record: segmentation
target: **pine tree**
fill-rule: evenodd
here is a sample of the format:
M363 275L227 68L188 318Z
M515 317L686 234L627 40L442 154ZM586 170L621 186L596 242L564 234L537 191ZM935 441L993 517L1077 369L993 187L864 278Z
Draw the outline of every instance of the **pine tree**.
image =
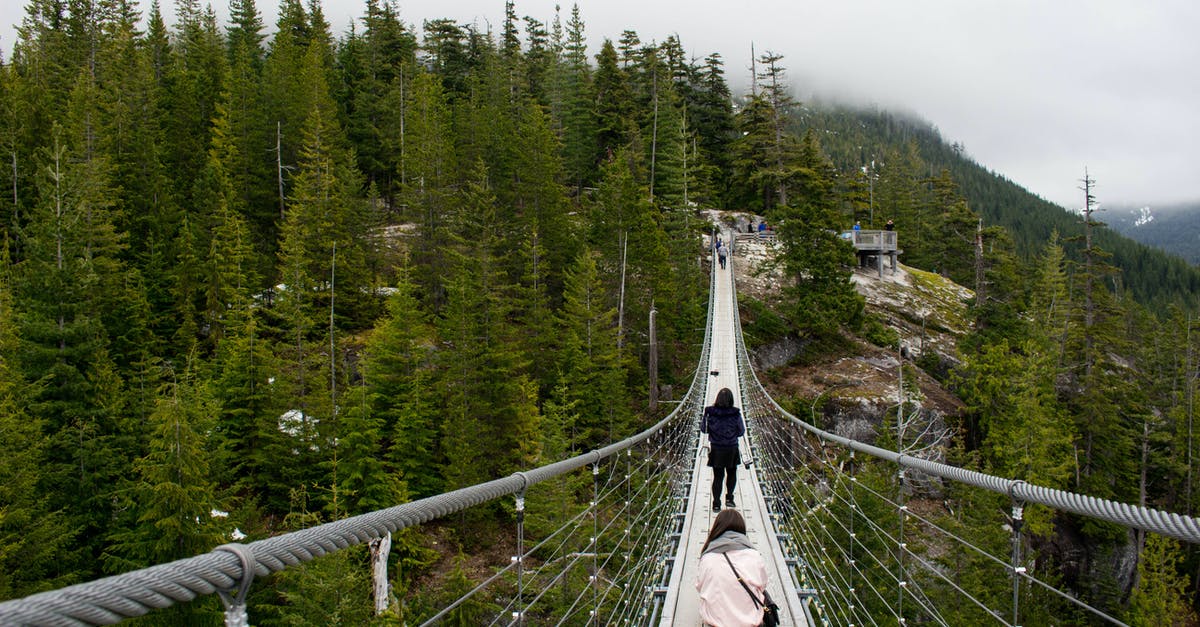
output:
M732 169L731 148L735 133L731 94L725 82L723 64L719 54L714 53L705 58L703 69L697 69L696 84L691 91L694 101L687 104L687 122L696 132L695 146L699 149L699 159L690 159L697 164L710 164L710 168L700 177L711 185L712 195L708 200L712 205L720 207L728 206L725 200L729 185L729 177ZM706 197L696 194L700 198Z
M978 420L983 436L981 451L985 473L1025 480L1033 484L1055 488L1066 488L1074 467L1074 435L1053 387L1056 355L1048 342L1032 339L1013 347L1006 339L982 348L970 357L959 375L961 379L956 389ZM1029 533L1047 537L1052 530L1050 513L1042 508L1030 507L1026 511Z
M1154 534L1150 534L1139 560L1137 584L1131 595L1129 611L1126 620L1134 627L1166 626L1179 627L1196 623L1198 619L1195 610L1188 605L1187 579L1179 573L1178 568L1182 560L1181 550L1177 541Z
M447 271L447 260L444 253L453 177L454 159L449 109L445 95L436 75L419 70L413 80L405 108L406 148L400 167L403 184L402 201L411 220L417 223L423 244L416 252L414 259L421 290L436 311L444 302L444 281Z
M778 235L784 249L784 264L795 283L788 287L790 320L805 334L827 334L835 332L843 325L853 328L861 324L864 302L849 280L853 258L849 245L837 236L839 223L834 195L833 169L821 149L812 131L805 136L800 154L794 165L789 165L793 205L778 205L770 215L774 218Z
M566 275L563 307L558 317L558 370L562 373L559 384L564 394L562 402L574 408L575 417L570 442L573 450L587 450L618 439L627 433L629 416L624 396L624 371L617 345L616 312L611 305L599 276L594 252L583 252Z
M414 497L421 498L439 493L442 485L440 474L436 470L441 464L438 446L440 434L435 401L431 355L435 339L432 327L425 322L414 294L415 289L408 277L408 272L402 270L393 295L389 298L386 315L377 324L366 344L363 362L363 382L367 395L365 412L378 422L381 443L391 448L385 453L390 466L396 469L399 478Z
M203 168L208 142L209 126L216 115L216 101L222 92L226 74L228 58L224 40L217 28L215 15L210 8L203 11L196 0L182 0L178 5L176 45L172 47L172 57L162 92L165 128L171 140L163 159L174 176L177 187L189 191L192 187L192 176Z
M32 593L47 584L53 585L65 583L61 578L72 574L66 552L74 534L61 512L50 509L47 495L37 484L46 460L42 420L24 410L28 388L15 367L18 345L14 320L11 267L8 255L9 241L3 237L0 249L0 433L5 434L0 440L0 506L0 599L7 599Z
M204 382L199 381L190 362L177 382L166 384L161 391L156 408L150 418L150 439L147 453L134 464L135 474L124 497L126 510L134 513L135 521L129 530L118 529L111 534L111 544L105 551L106 569L110 572L121 572L204 553L222 542L223 532L211 513L217 505L208 461L209 455L204 434L210 430L217 407Z
M375 184L386 206L391 207L395 204L399 183L400 137L403 131L402 108L397 106L408 86L416 62L415 53L417 45L415 35L400 21L394 1L369 0L363 20L365 31L360 35L352 34L339 46L336 67L340 79L335 85L336 97L342 109L347 137L356 148L357 162L369 184Z
M619 65L617 54L611 40L605 39L597 58L597 67L593 81L596 104L596 118L598 147L601 155L610 154L630 144L637 130L634 119L632 95L629 88L628 78Z
M540 418L536 406L536 388L525 373L527 366L524 355L517 353L511 318L513 289L500 270L502 266L501 251L507 250L499 233L494 200L486 186L486 174L479 163L461 199L460 208L453 221L456 238L451 274L447 282L448 301L444 316L439 325L439 336L450 345L438 358L444 370L440 392L443 399L442 451L447 488L463 487L523 467L536 458L538 441L534 434Z
M549 34L544 23L526 15L524 19L526 25L527 49L524 58L526 73L525 82L531 99L544 107L550 107L549 81L551 75L558 60L556 51L552 49Z
M218 116L225 119L223 130L230 145L225 153L234 161L223 164L236 200L230 200L230 210L240 215L252 237L258 243L251 267L258 276L270 276L277 250L280 209L280 165L294 163L282 160L283 154L274 152L285 147L280 118L269 113L273 107L282 105L267 102L264 80L265 53L262 45L264 28L254 0L232 0L230 4L231 23L228 29L228 47L229 69L220 102L224 110L218 109ZM215 121L213 131L217 132Z
M793 139L790 135L777 138L775 124L776 114L769 100L760 96L754 96L737 115L736 123L740 136L731 143L731 166L735 198L754 212L766 215L782 200L780 191L785 182L786 175L781 164L792 160L794 152Z
M229 320L213 361L212 392L220 409L215 432L216 448L224 452L222 468L214 468L214 475L248 502L260 505L269 514L284 515L288 506L288 491L295 483L291 464L282 462L295 456L293 444L280 427L279 417L291 406L282 402L283 395L272 393L278 374L277 359L258 319L257 309L248 301L242 301L229 310Z
M304 74L306 78L305 97L312 103L303 130L304 141L294 180L292 203L285 218L281 258L284 264L298 272L296 289L307 290L310 297L318 291L324 294L310 305L322 304L322 310L310 309L308 315L326 320L332 311L349 326L359 326L374 310L369 264L370 248L366 240L372 223L360 198L362 185L352 152L347 149L321 67L319 47L311 47L306 58Z
M1132 496L1136 464L1128 452L1136 450L1134 428L1127 413L1131 407L1127 400L1135 390L1129 377L1121 373L1126 366L1110 362L1111 356L1128 354L1127 346L1122 342L1122 311L1107 283L1118 271L1106 261L1111 255L1096 244L1092 234L1100 223L1092 216L1095 200L1090 191L1094 181L1085 177L1085 213L1083 217L1084 234L1074 240L1083 243L1082 260L1076 266L1071 287L1072 297L1071 324L1067 335L1065 367L1070 371L1074 386L1067 400L1077 421L1080 435L1080 490L1094 496L1125 500Z
M561 67L562 105L559 122L562 128L564 163L568 183L578 189L592 181L594 168L598 160L596 111L594 106L595 92L587 59L585 32L578 5L572 7L571 18L568 23L563 63Z
M543 279L548 294L557 294L561 292L562 272L579 250L579 224L569 214L569 206L562 183L563 167L559 154L561 147L551 128L551 121L541 106L527 104L516 111L515 144L513 171L516 175L513 183L514 241L528 241L536 235L541 253L539 273Z
M40 417L48 440L46 467L38 482L51 497L50 508L67 512L69 524L79 528L95 551L99 529L105 529L112 513L111 493L117 477L128 476L127 459L137 453L130 439L132 427L122 420L122 391L108 347L110 338L99 315L118 313L110 308L111 286L121 283L120 246L106 208L111 195L96 162L78 160L62 141L63 131L58 128L41 157L38 199L21 234L23 259L15 265L12 273L19 333L18 367L28 383L37 383L28 397L28 411Z

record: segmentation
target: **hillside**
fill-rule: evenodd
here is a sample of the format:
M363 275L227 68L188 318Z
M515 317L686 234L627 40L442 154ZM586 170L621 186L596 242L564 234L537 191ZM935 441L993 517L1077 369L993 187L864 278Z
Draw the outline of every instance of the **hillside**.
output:
M985 225L1000 225L1010 232L1018 254L1027 260L1040 253L1054 231L1064 240L1082 233L1081 217L1035 195L1012 181L974 161L961 145L948 143L932 125L915 117L879 109L859 109L817 102L806 105L796 117L797 132L815 129L825 151L841 172L857 172L870 163L904 159L909 146L913 146L931 178L944 169L948 171L971 208L983 217ZM1200 270L1179 258L1152 247L1148 240L1135 241L1114 224L1114 230L1100 230L1097 244L1112 254L1112 263L1121 270L1121 282L1141 302L1161 311L1165 303L1178 302L1193 306L1200 302ZM1066 250L1069 259L1079 259L1078 245L1067 242ZM1108 220L1111 216L1105 213L1099 219Z
M1177 256L1194 265L1200 265L1200 203L1159 207L1142 206L1138 207L1118 206L1107 208L1101 217L1111 229L1129 238Z

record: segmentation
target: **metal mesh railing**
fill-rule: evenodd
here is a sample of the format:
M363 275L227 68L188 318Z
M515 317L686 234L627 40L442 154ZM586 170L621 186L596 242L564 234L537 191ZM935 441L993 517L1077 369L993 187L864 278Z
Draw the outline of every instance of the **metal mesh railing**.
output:
M201 555L0 603L0 625L36 625L59 626L107 625L218 592L228 607L243 604L250 583L255 576L264 576L358 544L364 544L399 530L428 522L504 496L520 494L533 485L553 479L613 457L654 437L676 420L703 407L705 374L699 371L707 363L711 342L714 290L710 289L704 344L689 390L675 410L651 427L631 437L575 457L477 485L246 544L227 544ZM240 624L227 610L226 624Z

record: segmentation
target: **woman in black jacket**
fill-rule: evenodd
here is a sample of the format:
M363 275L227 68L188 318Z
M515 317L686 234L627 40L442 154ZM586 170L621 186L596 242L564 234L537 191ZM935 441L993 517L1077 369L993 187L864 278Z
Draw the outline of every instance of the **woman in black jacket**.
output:
M739 409L733 405L733 394L728 388L722 388L718 393L713 405L705 408L701 425L701 432L709 434L710 450L707 465L713 468L714 475L712 487L713 501L713 512L721 511L721 486L724 481L726 493L725 507L735 507L734 494L736 483L736 470L740 460L738 440L745 432L745 426Z

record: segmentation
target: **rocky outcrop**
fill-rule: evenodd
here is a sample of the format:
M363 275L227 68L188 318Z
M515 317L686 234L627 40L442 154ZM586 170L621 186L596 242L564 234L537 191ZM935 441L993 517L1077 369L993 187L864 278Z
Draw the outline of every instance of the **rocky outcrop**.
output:
M794 337L776 338L752 349L753 366L760 372L774 370L768 388L777 399L793 398L795 405L808 407L807 415L798 416L834 433L873 444L886 429L893 443L898 432L913 440L901 443L903 449L922 449L921 456L942 461L941 451L949 444L963 410L961 400L915 364L920 356L937 357L936 362L957 362L956 341L970 329L966 303L974 294L940 276L900 265L894 275L886 267L882 280L875 270L855 270L852 279L858 291L866 298L868 311L899 336L898 346L880 347L858 337L844 337L846 349L830 352ZM770 304L778 302L785 277L774 261L779 245L770 239L744 238L734 241L734 271L739 294ZM904 401L903 429L899 429L901 397ZM721 217L727 222L738 218L727 214ZM925 434L918 443L916 434Z

